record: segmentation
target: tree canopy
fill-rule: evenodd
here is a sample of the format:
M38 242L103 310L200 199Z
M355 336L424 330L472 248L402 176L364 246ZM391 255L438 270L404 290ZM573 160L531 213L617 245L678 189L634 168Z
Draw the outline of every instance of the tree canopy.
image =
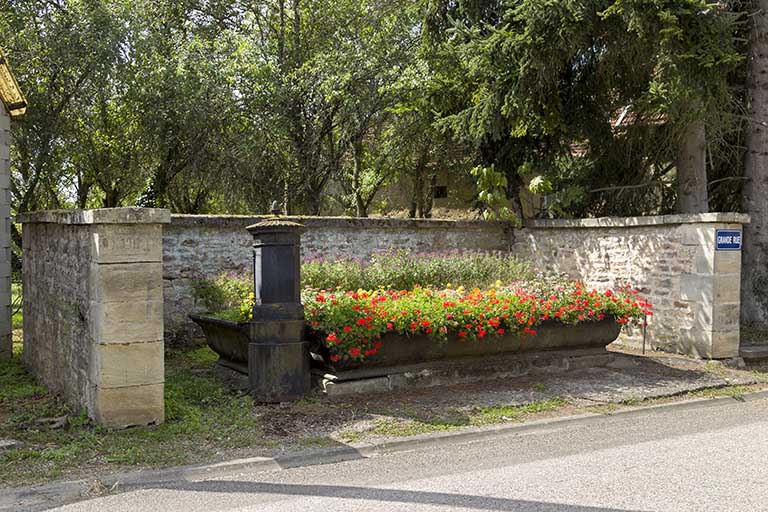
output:
M687 183L703 175L705 200L714 209L738 209L744 134L745 14L755 7L748 2L709 3L703 0L197 0L7 0L0 8L0 45L7 49L31 107L14 129L12 178L14 211L66 207L157 206L188 213L265 212L276 198L289 213L318 214L336 210L363 217L378 208L381 191L395 183L407 184L411 216L430 216L438 172L474 184L474 194L464 206L496 216L552 215L559 216L666 213L686 205ZM523 212L520 193L540 198L535 212Z

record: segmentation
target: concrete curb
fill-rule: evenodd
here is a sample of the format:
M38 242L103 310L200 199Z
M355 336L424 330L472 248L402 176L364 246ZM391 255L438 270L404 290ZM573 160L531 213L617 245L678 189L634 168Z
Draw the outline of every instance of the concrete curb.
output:
M119 473L94 480L80 480L61 482L29 488L0 489L0 511L43 510L87 497L87 493L95 486L102 489L128 490L183 481L194 481L208 479L243 471L256 472L276 471L293 468L334 463L376 457L389 454L443 446L459 442L468 443L538 431L557 429L596 422L607 416L628 417L651 414L662 414L671 410L690 410L710 408L735 402L750 402L768 399L768 389L735 397L723 397L705 398L645 406L605 414L591 413L544 419L520 424L504 425L468 429L460 431L426 434L373 444L365 443L300 452L272 457L255 457L210 464L186 466L165 469Z

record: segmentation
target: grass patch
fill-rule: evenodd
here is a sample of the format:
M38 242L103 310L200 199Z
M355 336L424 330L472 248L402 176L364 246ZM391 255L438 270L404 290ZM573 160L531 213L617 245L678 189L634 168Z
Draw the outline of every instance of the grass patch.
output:
M37 482L84 471L109 471L128 466L151 467L194 463L211 459L219 450L267 445L262 441L262 431L256 418L250 396L232 392L207 374L217 356L207 347L189 352L169 354L166 358L166 379L165 392L166 422L159 426L114 430L95 425L83 414L75 414L57 397L50 393L25 371L17 355L9 361L0 361L0 438L12 438L23 442L25 447L0 454L0 485L15 485ZM40 418L58 418L66 415L69 419L63 428L51 429L48 422L41 422Z
M566 405L567 402L561 398L556 397L551 399L541 401L537 401L522 405L514 406L497 406L482 408L478 410L469 417L472 425L484 425L514 421L519 421L525 416L554 410Z
M421 420L417 419L405 420L381 420L377 421L373 428L372 433L382 436L391 437L402 437L411 436L428 433L441 432L454 430L469 425L465 419L455 418L438 418L430 420Z
M15 282L11 284L11 307L14 312L12 316L12 329L21 329L23 326L23 318L21 306L22 296L22 287L21 283Z
M329 437L308 437L299 440L299 445L305 448L325 448L339 445L340 443Z
M719 388L710 388L693 391L689 393L689 396L706 398L727 397L740 398L744 395L753 392L754 388L747 386L735 385L737 386L730 386Z

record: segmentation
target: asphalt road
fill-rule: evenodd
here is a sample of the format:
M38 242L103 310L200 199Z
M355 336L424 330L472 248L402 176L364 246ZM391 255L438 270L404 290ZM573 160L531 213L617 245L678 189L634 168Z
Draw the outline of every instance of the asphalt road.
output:
M56 509L69 512L104 511L331 511L578 511L768 511L768 400L763 399L684 410L673 408L650 410L641 414L608 416L592 421L561 426L549 426L525 432L477 441L446 442L439 446L328 465L288 469L280 471L223 475L214 480L166 484L91 500Z

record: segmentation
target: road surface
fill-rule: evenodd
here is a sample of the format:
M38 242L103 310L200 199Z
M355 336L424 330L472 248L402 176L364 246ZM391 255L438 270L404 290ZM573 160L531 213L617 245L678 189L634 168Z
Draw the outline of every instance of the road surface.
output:
M267 472L220 475L214 480L165 484L69 505L56 510L70 512L135 511L256 511L260 512L345 511L575 511L768 511L768 399L742 402L733 401L694 409L666 408L648 410L640 414L608 416L590 422L548 426L512 435L501 435L490 440L445 442L440 446L333 464Z

